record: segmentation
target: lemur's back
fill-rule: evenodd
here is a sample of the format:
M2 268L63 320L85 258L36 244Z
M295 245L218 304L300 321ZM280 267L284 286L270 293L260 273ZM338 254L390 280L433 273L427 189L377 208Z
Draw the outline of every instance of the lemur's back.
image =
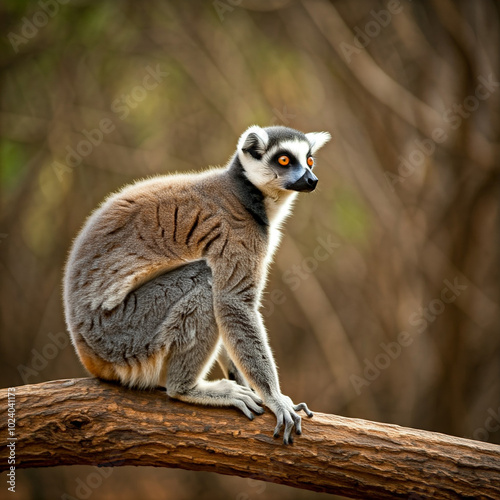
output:
M127 187L110 197L91 215L74 244L68 260L65 279L65 295L79 294L79 300L95 310L98 306L110 310L121 302L129 291L170 269L202 257L218 239L229 239L230 224L238 226L233 228L233 238L242 229L247 229L251 218L230 190L226 189L222 172L215 170L192 177L182 176L167 176L150 179ZM250 237L253 231L246 231L245 237ZM68 313L73 309L72 304L68 304Z

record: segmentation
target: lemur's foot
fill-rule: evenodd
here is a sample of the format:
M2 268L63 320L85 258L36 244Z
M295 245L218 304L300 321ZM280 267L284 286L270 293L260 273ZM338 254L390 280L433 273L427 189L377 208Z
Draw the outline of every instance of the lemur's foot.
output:
M200 381L193 387L189 389L175 389L167 387L167 393L170 397L187 402L195 403L212 406L227 407L235 407L241 411L252 421L255 414L260 414L264 413L264 409L259 405L263 402L258 395L249 388L239 385L234 381L224 379L216 381Z

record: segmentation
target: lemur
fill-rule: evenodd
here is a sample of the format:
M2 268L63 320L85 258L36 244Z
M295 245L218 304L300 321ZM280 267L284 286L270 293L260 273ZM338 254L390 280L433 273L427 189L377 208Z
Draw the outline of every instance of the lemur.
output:
M305 403L295 405L290 398L281 393L277 371L259 308L268 268L280 239L280 227L298 193L314 191L318 180L312 171L315 153L331 138L327 132L306 133L280 126L266 127L252 126L240 136L235 153L226 166L195 173L159 176L137 182L108 197L89 217L74 242L66 265L63 288L66 323L79 358L89 372L99 378L141 388L165 387L169 397L197 404L237 407L250 419L263 412L262 402L278 417L274 435L278 437L284 425L284 444L293 443L292 430L301 435L301 418L296 412L303 410L310 418L312 414ZM217 358L227 379L208 381L204 378Z

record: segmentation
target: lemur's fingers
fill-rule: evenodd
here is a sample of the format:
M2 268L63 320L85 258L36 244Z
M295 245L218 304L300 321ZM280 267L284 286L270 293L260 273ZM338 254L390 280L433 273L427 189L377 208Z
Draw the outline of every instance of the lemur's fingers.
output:
M274 431L273 437L276 438L278 437L283 426L283 413L279 413L277 416L277 424Z
M292 444L293 442L293 438L291 434L294 426L294 422L291 417L289 411L284 411L285 428L283 441L285 445L288 444Z
M240 387L239 389L241 392L243 394L250 397L254 402L258 404L262 404L263 402L261 398L252 390L250 388L244 387Z
M241 399L246 405L248 408L257 414L262 414L264 413L264 409L257 404L251 397L247 396L243 396Z
M296 405L292 408L296 411L304 410L308 417L310 418L314 415L313 414L309 409L305 403L301 403Z
M242 400L236 399L233 401L233 405L245 414L250 420L254 420L254 414L249 410L247 406Z
M294 421L295 427L295 431L297 435L301 435L302 431L301 424L301 417L295 413L293 413L291 414Z
M277 418L277 424L274 433L274 437L278 437L284 425L283 441L285 445L294 443L292 433L295 428L295 434L299 435L302 433L301 416L295 412L302 410L310 417L314 416L305 403L302 403L295 405L289 397L281 394L281 397L267 400L266 404L275 414Z

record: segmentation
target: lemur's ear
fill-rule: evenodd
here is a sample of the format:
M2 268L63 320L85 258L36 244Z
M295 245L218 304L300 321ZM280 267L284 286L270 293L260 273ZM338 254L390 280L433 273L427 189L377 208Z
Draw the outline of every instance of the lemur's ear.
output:
M307 133L305 134L311 146L311 153L314 154L329 141L330 141L331 137L330 133L326 132L313 132L311 133Z
M255 158L260 159L265 152L269 141L269 136L265 130L258 126L250 126L240 137L238 144L238 150L249 154Z

